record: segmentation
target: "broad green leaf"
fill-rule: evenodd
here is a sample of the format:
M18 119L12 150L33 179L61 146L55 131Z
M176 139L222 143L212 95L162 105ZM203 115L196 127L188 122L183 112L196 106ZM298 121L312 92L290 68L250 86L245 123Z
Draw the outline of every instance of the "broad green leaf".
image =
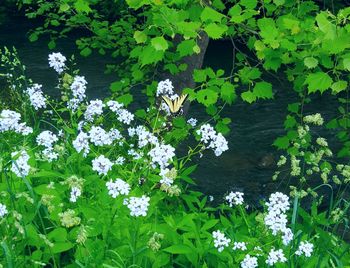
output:
M320 12L316 17L317 24L319 28L325 35L325 39L331 39L331 40L335 39L336 35L336 25L333 24L328 20L326 12Z
M193 254L193 249L190 247L184 244L175 244L177 245L173 245L164 249L163 250L163 251L168 252L172 254Z
M144 32L140 31L135 31L134 34L134 36L133 36L135 40L138 44L146 42L147 38L147 36Z
M70 242L56 242L58 243L54 243L54 245L51 249L54 254L63 252L67 251L73 247L73 244Z
M76 0L74 4L74 6L77 12L81 12L88 13L92 11L90 7L89 6L89 2L84 0Z
M221 95L220 95L223 100L230 104L232 104L232 103L235 99L236 98L235 87L234 85L228 82L225 82L221 87Z
M48 239L51 241L61 242L65 242L67 238L67 232L65 228L60 227L55 229L48 234Z
M349 71L350 71L350 57L347 57L343 59L343 64L345 69Z
M60 5L59 12L59 13L62 12L67 12L70 8L70 7L67 3L63 3Z
M34 42L38 40L38 34L35 32L31 33L29 36L29 40L30 42Z
M347 81L341 80L339 81L338 81L332 84L331 88L333 93L338 93L346 89L348 85Z
M197 92L197 101L200 103L204 104L206 106L210 106L208 105L215 104L217 101L218 97L218 93L213 90L209 88L208 89L204 89Z
M228 29L228 27L226 25L222 24L211 23L204 28L204 29L208 36L214 39L218 39L222 37L222 36Z
M158 61L162 60L164 55L164 51L158 51L153 48L153 46L149 45L143 49L141 54L139 56L141 63L142 66L147 65L158 62Z
M243 92L241 95L241 98L245 101L249 103L251 103L255 101L256 99L256 98L255 94L251 91L245 91L247 92Z
M266 82L262 81L264 82L257 82L253 89L253 91L254 95L258 98L269 99L273 97L272 87L271 83Z
M308 75L304 83L308 85L308 92L311 93L318 91L319 91L322 93L326 90L331 86L333 81L331 77L326 73L322 72L318 72L316 73L312 73Z
M260 30L260 33L261 37L269 42L277 38L279 32L278 31L276 27L275 22L272 18L263 18L259 20L258 21L258 26Z
M154 50L160 51L158 50L163 51L164 51L168 48L168 44L166 40L165 41L164 37L160 36L158 37L156 37L151 40L151 42L152 46L156 49Z
M277 5L275 6L280 6L284 4L285 2L285 0L273 0L273 2Z
M207 75L205 70L203 70L195 69L193 74L193 78L195 82L202 82L206 81Z
M304 62L305 66L309 68L309 69L314 68L318 65L318 60L316 58L312 57L306 57L305 59L304 57Z
M128 106L133 100L133 96L131 94L127 93L128 94L125 94L121 96L119 96L116 100L121 103L122 103L126 106Z
M144 0L126 0L126 1L129 6L130 7L134 9L138 9L139 8L146 3L145 2Z
M197 46L197 45L195 41L196 40L190 39L189 40L185 40L180 43L177 47L177 51L180 55L182 57L188 56L193 54L195 51L195 46Z
M247 8L248 9L253 9L255 8L257 4L257 0L242 0L238 3L241 3L239 4Z
M216 22L220 22L224 15L209 7L207 5L203 10L200 17L203 22L209 21Z
M285 121L284 122L284 127L287 129L293 128L297 123L297 122L294 116L287 115L287 117Z
M84 49L80 51L80 55L85 57L89 56L92 52L92 51L89 47L85 47Z
M279 137L274 141L273 145L277 147L279 149L287 149L289 146L289 138L285 136L283 137Z

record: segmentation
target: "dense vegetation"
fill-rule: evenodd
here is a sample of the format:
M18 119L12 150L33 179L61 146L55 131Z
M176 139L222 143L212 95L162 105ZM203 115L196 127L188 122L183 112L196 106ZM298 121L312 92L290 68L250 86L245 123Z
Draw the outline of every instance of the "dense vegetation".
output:
M1 53L1 73L6 85L1 89L0 132L0 218L1 242L0 263L5 267L206 267L344 267L350 264L349 242L344 241L349 228L350 136L349 131L350 11L342 1L252 0L229 1L153 0L102 1L94 0L73 0L49 1L19 0L15 3L25 15L41 25L27 35L33 43L42 35L49 36L48 48L55 49L56 40L74 35L80 55L87 57L92 53L109 54L116 59L116 64L107 66L107 71L116 74L116 81L109 85L113 95L105 100L87 100L85 92L88 83L75 67L74 58L68 59L60 53L49 54L49 64L58 74L58 86L62 96L61 100L55 100L43 94L42 87L26 77L25 69L15 51L4 48ZM201 193L191 191L196 155L213 152L217 157L229 149L224 136L230 131L231 118L221 116L223 109L229 109L239 97L248 104L274 98L273 84L269 80L283 76L290 82L300 101L287 105L288 114L284 123L286 135L276 138L274 145L281 155L273 180L282 180L290 186L290 193L274 193L257 208L248 206L240 192L229 192L218 206ZM232 43L233 58L231 73L201 67L209 41L223 38ZM314 114L303 113L314 95L329 92L338 97L340 115L325 123L321 111ZM174 99L181 94L189 94L183 113L172 114L162 100L162 95ZM149 105L132 113L125 108L134 101L130 89L140 87L148 98ZM209 117L204 123L185 116L189 102L199 102ZM320 133L319 129L335 133L339 141L336 153ZM193 144L185 155L179 155L177 150L186 141ZM15 1L7 1L9 7Z

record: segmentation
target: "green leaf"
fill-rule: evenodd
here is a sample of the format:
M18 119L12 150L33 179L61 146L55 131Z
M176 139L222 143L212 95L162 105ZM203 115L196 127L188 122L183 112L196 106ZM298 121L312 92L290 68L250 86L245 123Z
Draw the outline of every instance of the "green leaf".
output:
M162 250L164 251L173 254L193 254L193 249L188 246L184 244L176 244Z
M210 38L217 39L221 38L224 33L228 30L228 28L227 26L222 24L211 23L204 28L204 29L206 33L207 33Z
M336 25L332 24L327 18L328 16L326 12L320 12L316 17L316 21L319 28L325 35L325 39L331 39L331 40L335 39L336 35Z
M85 57L89 56L92 52L92 51L89 47L85 47L84 49L80 51L80 55Z
M273 0L273 2L274 2L276 6L280 6L284 4L285 2L285 0Z
M195 41L196 40L190 39L189 40L185 40L180 43L177 47L177 51L181 57L186 57L184 56L192 55L195 51L194 52L194 47L197 45Z
M207 75L205 70L203 70L195 69L193 74L193 78L195 82L202 82L206 81L206 79Z
M209 21L216 22L221 22L221 20L224 16L224 15L211 8L206 6L203 10L200 17L203 22Z
M63 252L67 251L73 247L73 244L70 242L59 242L55 243L53 247L51 249L54 254Z
M236 99L235 86L232 84L228 82L225 82L221 87L221 95L220 95L223 100L230 104Z
M297 123L297 122L294 116L287 115L287 117L285 121L284 122L284 127L287 129L293 128Z
M266 82L262 81L264 82L257 82L254 87L253 90L254 95L258 98L267 99L273 98L272 85L271 83Z
M279 149L287 149L289 146L289 138L285 136L283 137L279 137L274 141L273 145L277 147Z
M331 77L326 73L322 72L318 72L316 73L312 73L308 75L304 83L308 85L308 92L311 93L318 91L319 91L322 93L326 90L331 86L333 81Z
M30 42L34 42L38 40L38 34L35 32L31 33L29 36L29 40Z
M60 227L56 229L55 229L48 234L48 239L53 241L60 242L65 242L67 238L67 232L65 228Z
M255 8L257 4L257 0L242 0L238 3L241 3L239 4L247 8L248 9L253 9Z
M349 72L350 70L350 57L347 57L343 59L343 62L344 68L348 70Z
M67 12L70 8L70 6L66 3L62 3L60 6L59 10L60 14L62 12Z
M147 39L147 35L144 32L140 31L135 31L133 36L136 42L136 43L140 44L141 43L145 43Z
M158 51L153 48L153 46L149 45L143 49L141 54L139 55L141 62L141 64L142 66L147 65L158 62L158 61L162 60L164 55L164 51Z
M348 85L347 81L341 80L339 81L338 81L332 84L331 88L333 93L337 93L336 94L346 89Z
M166 40L165 41L164 37L160 36L161 37L156 37L151 40L151 42L152 46L156 49L154 50L160 51L158 50L163 51L164 51L168 48L168 44Z
M128 93L129 94L125 94L121 96L119 96L116 100L121 103L122 103L126 106L128 106L131 102L132 104L133 98L133 96L132 95Z
M204 89L199 91L197 94L197 101L200 103L204 104L206 106L210 106L208 105L215 104L217 101L218 97L218 93L213 90L209 88L208 89Z
M269 42L277 38L279 32L278 31L276 27L275 22L272 18L263 18L259 20L258 21L258 26L260 30L260 34L262 38Z
M145 1L143 0L126 0L126 1L130 8L137 9L144 5L145 3Z
M48 44L48 48L51 49L55 48L56 46L56 42L53 40L51 40Z
M256 99L256 98L255 94L251 91L247 91L242 93L241 94L241 98L245 101L249 103L251 103L255 101Z
M314 68L318 65L318 60L316 58L312 57L306 57L304 60L304 62L305 66L309 68L309 69Z
M90 7L89 8L89 3L87 1L83 0L76 0L74 4L74 6L77 12L83 12L88 13L92 11Z

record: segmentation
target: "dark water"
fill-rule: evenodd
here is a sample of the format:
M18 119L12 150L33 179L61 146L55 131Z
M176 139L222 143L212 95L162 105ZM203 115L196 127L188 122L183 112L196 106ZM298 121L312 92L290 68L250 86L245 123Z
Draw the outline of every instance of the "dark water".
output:
M265 196L276 189L289 191L285 186L272 182L271 177L274 171L274 167L261 168L262 159L277 159L281 153L271 146L275 138L284 134L283 123L287 113L287 104L298 100L296 93L292 89L292 85L286 81L280 82L272 76L266 75L266 79L272 81L275 94L274 100L260 101L253 104L248 104L238 100L234 105L225 108L222 114L232 119L231 127L232 131L227 137L230 150L219 157L215 157L212 152L207 152L201 160L198 168L194 175L201 191L218 199L231 190L239 190L244 191L247 198L253 201ZM58 95L56 84L56 75L54 71L49 69L47 61L48 54L52 52L47 48L47 39L40 39L36 42L30 43L25 35L33 25L25 19L15 18L9 18L4 24L0 25L0 45L13 46L17 48L22 61L27 67L28 76L32 78L34 82L43 84L45 92L54 95ZM89 84L87 93L90 98L100 98L109 94L108 88L110 83L116 80L116 76L104 74L105 65L116 60L94 54L86 58L79 57L73 39L58 40L55 51L59 51L68 56L76 54L77 65L80 69L80 73L85 76ZM204 65L217 69L222 68L229 74L232 63L232 49L229 42L217 42L209 44ZM337 104L333 96L325 94L323 96L315 95L311 104L305 106L305 114L321 111L326 121L336 115ZM188 116L205 120L209 119L200 105L193 103L190 108ZM144 103L140 92L134 92L135 100L138 106ZM330 137L332 142L333 134L328 132L325 137ZM284 76L281 72L278 76L283 80Z

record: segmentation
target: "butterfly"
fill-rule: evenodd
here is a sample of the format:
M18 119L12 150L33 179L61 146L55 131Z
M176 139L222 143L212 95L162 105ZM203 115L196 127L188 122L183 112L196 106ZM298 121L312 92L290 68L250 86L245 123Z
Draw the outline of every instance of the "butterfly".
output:
M176 100L171 100L170 98L166 96L162 96L163 99L169 108L171 113L175 115L179 113L182 106L186 100L188 96L188 94L184 94L174 99Z

